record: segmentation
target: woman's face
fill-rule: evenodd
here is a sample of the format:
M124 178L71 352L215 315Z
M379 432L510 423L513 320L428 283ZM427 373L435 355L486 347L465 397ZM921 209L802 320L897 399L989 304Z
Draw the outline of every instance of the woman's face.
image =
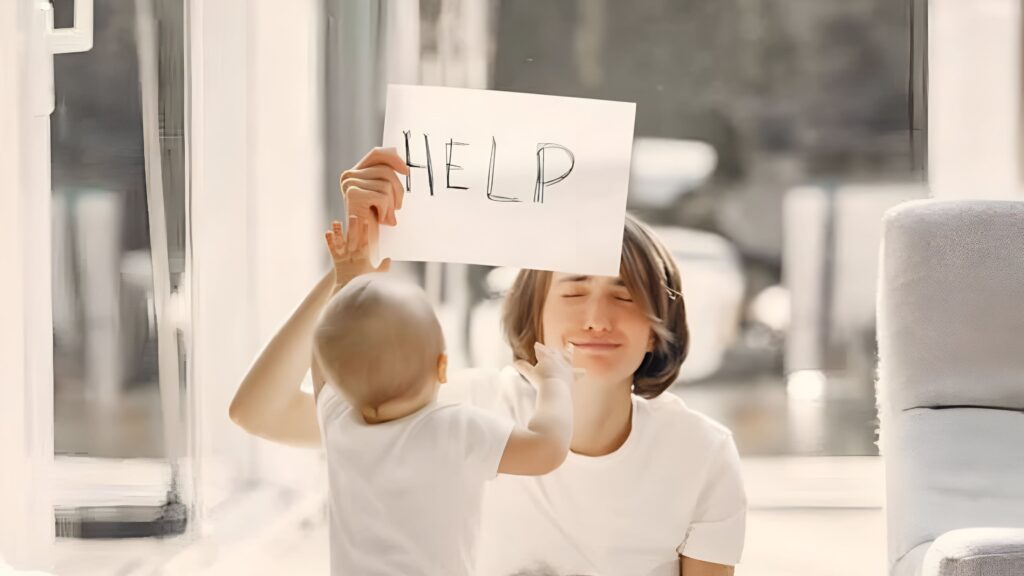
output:
M571 342L574 346L574 365L586 371L585 380L615 384L626 381L631 383L633 374L640 365L645 355L653 346L651 323L640 303L634 299L619 277L587 276L553 273L542 314L543 340L545 345L562 348Z

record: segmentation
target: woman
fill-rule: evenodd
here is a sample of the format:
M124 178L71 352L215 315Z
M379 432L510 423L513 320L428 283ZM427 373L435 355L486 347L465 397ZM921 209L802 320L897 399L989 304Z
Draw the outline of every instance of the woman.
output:
M673 394L662 394L674 381L687 352L689 339L678 270L669 252L646 226L627 216L619 277L601 277L523 270L507 296L503 324L516 358L534 363L534 342L562 348L574 344L574 365L586 373L573 386L574 427L569 457L559 469L543 477L504 476L492 482L485 498L479 573L485 575L723 576L732 574L743 545L746 503L735 445L728 429L689 408ZM230 409L231 419L247 430L270 440L292 444L316 445L320 441L314 400L298 388L310 364L313 325L335 287L348 281L331 273L322 279L265 348L241 384ZM409 170L394 150L377 148L340 178L350 220L349 244L363 247L350 256L364 272L374 271L366 256L378 223L396 226L404 190L396 175ZM442 392L447 399L469 402L512 418L522 425L529 421L534 403L534 388L511 366L499 371L467 370L450 376Z

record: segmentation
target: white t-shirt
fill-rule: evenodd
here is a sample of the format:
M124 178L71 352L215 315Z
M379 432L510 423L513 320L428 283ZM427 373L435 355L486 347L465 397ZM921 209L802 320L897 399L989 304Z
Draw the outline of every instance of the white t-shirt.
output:
M666 576L679 574L679 555L731 566L739 562L744 540L746 502L737 451L730 431L710 418L690 409L675 394L665 393L652 401L633 395L632 429L624 445L608 456L588 457L572 453L559 469L543 477L501 476L486 486L477 574L481 576ZM509 415L517 424L525 426L534 411L535 389L510 366L502 370L464 370L441 387L443 402L466 401L499 415Z
M471 406L439 404L435 402L404 418L370 426L330 384L325 384L317 398L317 411L328 465L331 573L336 576L415 575L448 576L473 574L484 484L495 477L504 450L514 423Z

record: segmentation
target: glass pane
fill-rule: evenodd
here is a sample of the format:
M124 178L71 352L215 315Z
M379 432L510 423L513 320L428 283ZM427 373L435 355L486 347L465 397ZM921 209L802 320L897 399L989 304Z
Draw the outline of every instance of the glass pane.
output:
M691 331L691 351L673 393L732 428L743 455L877 455L874 385L874 291L881 213L899 201L924 196L923 103L924 2L894 3L881 0L810 2L803 0L650 1L623 3L604 0L493 2L486 14L478 4L447 0L420 2L419 82L435 84L637 102L629 210L656 227L673 252L682 271ZM468 273L472 309L467 323L445 329L468 332L471 364L499 364L509 358L498 328L501 292L510 282L502 272L476 267Z
M180 0L96 0L94 7L94 48L88 52L55 57L55 109L51 121L53 205L54 429L58 468L75 472L62 478L58 494L71 495L56 503L79 512L64 511L65 534L83 536L131 536L181 531L185 519L175 500L183 421L185 356L181 326L171 326L167 311L186 273L186 188L184 3ZM56 25L71 25L74 2L54 1ZM92 492L103 492L112 510L89 512Z

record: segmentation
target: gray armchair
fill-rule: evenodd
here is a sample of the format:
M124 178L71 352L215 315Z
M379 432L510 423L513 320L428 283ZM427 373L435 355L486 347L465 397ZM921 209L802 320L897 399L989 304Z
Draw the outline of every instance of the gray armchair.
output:
M878 395L881 452L885 462L889 568L891 576L993 576L1024 575L1024 202L917 200L889 209L884 219L877 311L879 356Z

